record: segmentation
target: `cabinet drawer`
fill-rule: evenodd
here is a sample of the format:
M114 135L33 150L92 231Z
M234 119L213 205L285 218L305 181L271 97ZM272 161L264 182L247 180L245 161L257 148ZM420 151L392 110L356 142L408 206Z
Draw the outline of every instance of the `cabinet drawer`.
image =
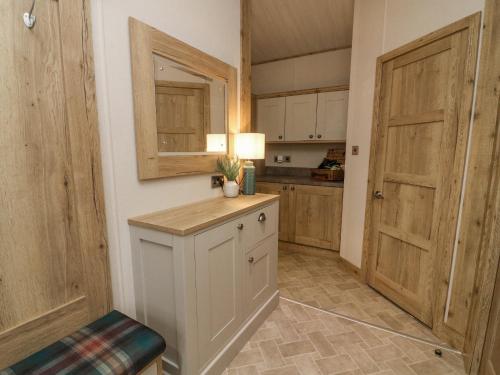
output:
M240 231L240 238L242 241L242 245L245 251L249 251L254 245L277 232L278 228L278 201L270 205L262 208L248 214L238 222L243 225Z

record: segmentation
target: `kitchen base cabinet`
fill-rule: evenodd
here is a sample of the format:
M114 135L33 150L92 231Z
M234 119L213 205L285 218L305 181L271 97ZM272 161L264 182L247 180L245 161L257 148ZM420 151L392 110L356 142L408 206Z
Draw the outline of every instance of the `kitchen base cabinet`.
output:
M297 185L294 188L294 212L291 218L293 229L295 243L327 249L336 250L340 250L340 237L342 213L342 203L343 189L328 187Z
M290 202L290 190L288 185L284 184L277 183L259 182L257 185L257 192L267 194L272 194L280 196L279 208L279 240L284 241L290 241L291 238L289 230Z
M263 193L280 194L280 207L279 240L310 246L332 250L340 250L340 243L342 212L343 188L306 185L287 184L263 182L257 182L257 191Z
M278 226L279 204L277 196L258 194L236 198L221 198L167 211L147 215L129 220L132 246L137 319L159 332L166 339L167 347L163 357L168 373L188 375L201 374L220 374L227 366L278 304L277 275Z

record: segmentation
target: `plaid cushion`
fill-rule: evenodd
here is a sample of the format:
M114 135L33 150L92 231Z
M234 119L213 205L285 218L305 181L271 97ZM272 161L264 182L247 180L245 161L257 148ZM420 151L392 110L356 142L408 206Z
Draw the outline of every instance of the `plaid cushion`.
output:
M165 350L165 341L160 335L136 321L117 311L113 311L100 319L23 360L9 368L0 371L0 375L18 375L22 374L39 375L68 374L87 374L91 375L106 374L115 374L122 375L136 374L149 364Z

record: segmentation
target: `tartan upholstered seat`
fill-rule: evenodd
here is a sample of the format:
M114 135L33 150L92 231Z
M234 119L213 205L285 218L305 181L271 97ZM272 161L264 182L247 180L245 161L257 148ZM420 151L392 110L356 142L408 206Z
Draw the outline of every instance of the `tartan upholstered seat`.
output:
M0 371L0 375L14 375L27 374L34 375L73 374L136 374L147 366L165 350L165 341L160 335L136 321L117 311L113 311L107 315L83 328L8 368Z

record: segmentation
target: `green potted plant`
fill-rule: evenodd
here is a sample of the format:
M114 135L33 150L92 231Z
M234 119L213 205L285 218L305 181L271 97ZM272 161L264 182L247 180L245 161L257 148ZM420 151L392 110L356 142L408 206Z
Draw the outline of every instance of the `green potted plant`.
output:
M225 196L230 198L237 197L239 193L239 184L237 183L237 179L239 175L240 167L240 163L238 158L233 159L226 155L227 156L222 157L217 160L217 171L225 176L225 180L223 186L224 197Z

